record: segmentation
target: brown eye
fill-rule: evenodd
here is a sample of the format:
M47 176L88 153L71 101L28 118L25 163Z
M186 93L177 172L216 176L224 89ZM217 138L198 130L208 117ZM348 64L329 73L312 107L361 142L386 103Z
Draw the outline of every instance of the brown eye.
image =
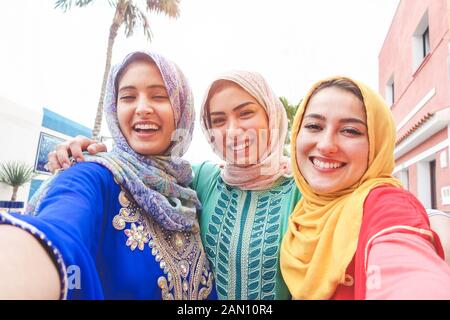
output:
M131 95L126 95L121 97L120 96L119 100L124 101L129 101L134 99L136 97Z
M345 128L340 132L342 132L347 135L352 136L359 136L363 135L363 133L357 129L355 128Z
M242 111L240 114L240 116L244 117L252 115L253 113L254 112L248 110L246 111Z
M304 128L309 130L310 131L319 131L323 128L319 125L314 123L308 123L310 124L306 124L303 126Z
M224 123L226 121L222 118L214 118L211 123L214 125L218 126Z
M160 100L164 100L168 99L168 96L162 95L156 95L152 97L153 99Z

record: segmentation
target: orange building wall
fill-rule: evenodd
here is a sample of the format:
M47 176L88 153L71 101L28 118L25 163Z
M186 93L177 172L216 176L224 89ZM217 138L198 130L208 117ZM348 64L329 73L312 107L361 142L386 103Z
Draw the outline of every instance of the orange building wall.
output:
M394 73L395 100L391 110L397 124L403 121L425 96L434 88L435 94L408 122L397 131L397 137L400 138L422 119L426 114L450 107L450 84L448 63L449 59L450 35L450 0L423 0L417 1L401 0L379 55L379 91L384 97L387 83ZM430 41L430 52L417 68L414 64L413 49L413 36L424 14L427 10ZM448 152L448 147L434 154L436 161L436 190L438 209L450 212L450 206L441 206L441 187L450 186L450 155L447 155L447 168L441 168L440 157L442 151ZM423 143L396 160L396 165L403 163L422 153L448 138L448 129L445 128L428 139ZM409 189L413 194L417 194L417 164L413 164L408 168L409 178Z
M448 12L447 0L424 0L414 2L414 6L408 5L408 1L401 1L398 8L389 32L379 56L380 65L379 82L379 91L384 97L385 91L385 86L392 74L394 74L395 92L395 102L391 109L397 124L401 121L422 99L432 88L436 88L436 94L406 125L399 130L398 134L399 138L409 129L411 125L417 122L428 112L432 112L450 106L448 69L442 66L447 66L449 33L449 24L448 15L442 12ZM413 71L413 35L427 7L428 11L431 52L417 69Z

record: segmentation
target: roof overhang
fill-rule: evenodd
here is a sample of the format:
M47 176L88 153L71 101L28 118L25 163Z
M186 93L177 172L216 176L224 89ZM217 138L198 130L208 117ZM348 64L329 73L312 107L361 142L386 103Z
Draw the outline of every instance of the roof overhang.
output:
M400 142L396 147L394 151L394 158L397 159L413 149L431 137L438 132L445 128L449 126L450 122L450 106L434 113L413 132L407 137Z

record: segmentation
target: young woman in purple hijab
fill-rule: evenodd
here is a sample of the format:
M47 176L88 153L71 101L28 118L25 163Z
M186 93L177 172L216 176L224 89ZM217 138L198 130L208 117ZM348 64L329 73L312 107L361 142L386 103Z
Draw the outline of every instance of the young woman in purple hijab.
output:
M197 195L189 186L192 180L192 170L190 164L178 156L171 155L175 149L180 157L190 144L194 121L193 97L186 78L175 64L156 53L134 52L111 70L105 100L105 115L115 144L112 151L84 157L87 162L77 164L48 180L31 201L26 215L0 214L0 261L9 263L0 263L0 298L33 299L61 298L70 299L214 299L216 295L213 277L200 238L196 213L201 207ZM174 132L182 133L177 141L172 141Z

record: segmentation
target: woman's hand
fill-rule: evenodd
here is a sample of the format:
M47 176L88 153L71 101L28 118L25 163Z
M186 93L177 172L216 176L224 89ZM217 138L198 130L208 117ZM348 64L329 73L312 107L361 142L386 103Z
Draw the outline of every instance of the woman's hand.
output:
M83 151L88 151L88 153L92 155L101 152L106 152L107 150L105 143L100 143L96 141L83 136L77 136L72 139L59 144L57 146L54 151L51 151L48 155L48 162L46 166L49 171L53 173L61 168L68 169L71 165L69 158L71 156L78 162L84 161Z

